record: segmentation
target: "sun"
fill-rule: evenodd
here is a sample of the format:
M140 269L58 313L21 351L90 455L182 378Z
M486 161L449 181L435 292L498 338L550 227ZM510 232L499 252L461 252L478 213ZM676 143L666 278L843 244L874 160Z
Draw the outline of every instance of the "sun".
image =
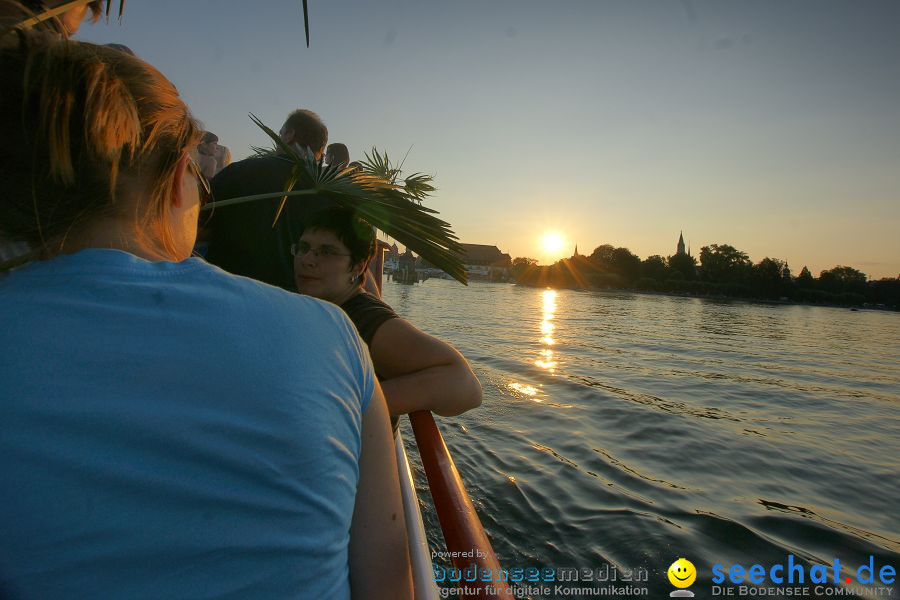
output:
M545 232L541 237L541 246L545 254L549 256L558 256L563 249L564 239L560 233L551 231L552 232Z

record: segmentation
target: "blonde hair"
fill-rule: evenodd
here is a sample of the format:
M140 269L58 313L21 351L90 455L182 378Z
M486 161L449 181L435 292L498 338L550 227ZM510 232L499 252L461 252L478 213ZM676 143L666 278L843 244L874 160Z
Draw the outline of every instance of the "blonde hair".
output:
M57 252L68 234L104 216L122 216L127 208L134 208L135 237L144 243L159 244L166 253L175 257L177 251L168 222L168 208L180 159L202 134L175 88L157 69L140 59L114 49L34 32L18 32L18 44L0 49L0 139L0 180L2 184L0 234ZM147 185L151 191L134 204L121 201L126 185Z

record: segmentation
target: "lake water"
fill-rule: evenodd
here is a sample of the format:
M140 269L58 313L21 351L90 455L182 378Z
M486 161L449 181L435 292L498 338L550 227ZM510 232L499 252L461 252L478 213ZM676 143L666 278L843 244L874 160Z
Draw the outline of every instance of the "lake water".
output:
M503 567L586 568L647 569L647 598L665 598L673 589L665 576L670 563L683 556L692 562L700 574L690 589L699 598L713 597L712 566L765 566L787 563L789 553L805 568L810 597L818 597L808 579L810 565L841 563L840 578L852 577L851 587L857 588L857 569L873 556L876 573L884 564L900 567L900 314L819 307L777 306L650 295L545 290L502 284L473 283L466 288L453 281L433 280L414 286L385 283L384 299L417 326L456 345L472 364L484 387L484 405L460 417L437 420ZM416 474L432 549L444 548L421 469ZM552 591L532 598L566 597ZM407 445L415 446L404 419ZM900 597L896 581L890 597ZM609 583L578 583L599 588Z

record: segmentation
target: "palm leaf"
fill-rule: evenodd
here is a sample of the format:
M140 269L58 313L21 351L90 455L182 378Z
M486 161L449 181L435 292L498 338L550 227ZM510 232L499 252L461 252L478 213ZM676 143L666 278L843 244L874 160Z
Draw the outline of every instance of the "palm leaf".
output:
M401 174L402 161L400 166L394 167L391 163L387 153L381 154L376 148L372 148L371 154L365 153L365 160L360 161L364 173L395 183ZM418 173L414 173L403 180L403 188L412 199L421 204L424 199L436 190L432 184L433 176Z
M430 183L434 180L432 176L419 173L414 173L404 179L404 187L408 194L421 203L425 198L437 189Z
M260 158L272 156L278 153L275 148L268 148L251 145L251 150L254 154L250 158Z
M113 2L113 0L65 0L54 6L43 11L34 13L16 24L12 28L29 28L34 27L73 8L98 2L106 2L105 13L106 18L108 22ZM307 48L310 44L308 0L302 0L302 6L306 44ZM123 17L125 8L126 0L119 0L118 17L120 23Z
M204 210L242 202L281 197L275 220L280 218L287 199L300 196L315 195L329 199L339 205L353 209L374 226L403 244L462 283L467 284L467 273L460 259L463 250L449 224L435 216L437 211L421 206L422 201L435 190L431 176L418 173L406 177L402 186L395 183L401 171L391 165L387 152L381 154L373 147L371 155L366 154L362 173L349 169L322 165L309 156L301 156L281 140L280 136L261 122L254 114L250 118L275 142L275 149L252 147L256 156L267 156L277 152L286 155L294 166L282 193L256 195L209 203ZM13 27L33 27L74 7L89 4L94 0L69 0L53 8L34 15L18 23ZM36 257L35 252L0 264L0 274ZM309 45L309 24L307 0L302 0L307 47ZM119 0L119 20L123 16L126 0ZM113 0L105 0L107 19Z
M285 184L284 194L293 191L300 177L301 165L303 161L298 153L291 147L284 142L278 134L264 124L252 112L250 116L254 123L262 129L276 144L276 149L287 155L293 163L292 171L291 175ZM283 195L273 222L273 227L281 215L288 198L288 195ZM308 156L312 152L307 152Z
M404 180L404 184L412 183L411 189L396 182L400 170L391 166L387 153L381 153L374 148L363 163L363 173L333 165L325 165L313 158L312 152L302 156L282 141L279 135L251 114L251 118L273 141L277 150L293 163L292 172L282 192L267 193L213 202L205 206L205 210L246 202L277 198L281 199L275 221L281 216L285 202L304 196L314 196L327 199L338 205L351 209L375 227L398 241L462 283L467 284L467 273L460 259L463 250L449 224L437 217L437 211L421 205L421 201L435 189L430 183L431 176L415 174Z
M11 28L16 29L27 29L41 26L51 19L55 18L72 9L87 5L91 5L99 2L101 5L106 2L105 13L106 19L109 19L112 6L114 0L65 0L57 3L51 7L39 12L29 12L28 16L17 23ZM124 13L125 0L119 0L118 18L120 23Z
M378 152L376 148L372 148L372 154L365 153L365 159L360 162L365 173L394 183L400 171L392 167L386 151L383 155Z

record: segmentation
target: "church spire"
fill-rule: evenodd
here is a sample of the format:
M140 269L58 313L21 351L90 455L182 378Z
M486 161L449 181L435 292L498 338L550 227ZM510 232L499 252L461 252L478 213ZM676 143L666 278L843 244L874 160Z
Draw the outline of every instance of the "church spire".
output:
M676 255L686 255L685 248L685 244L683 238L683 232L680 232L679 239L677 244Z

